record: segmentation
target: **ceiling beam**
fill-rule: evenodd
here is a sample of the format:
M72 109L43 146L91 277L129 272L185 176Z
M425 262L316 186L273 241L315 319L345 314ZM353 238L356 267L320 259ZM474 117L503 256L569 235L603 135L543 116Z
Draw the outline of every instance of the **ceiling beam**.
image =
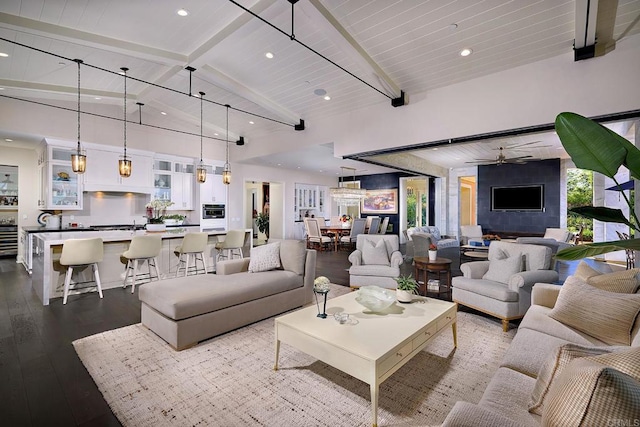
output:
M595 54L596 34L596 29L598 10L598 0L575 0L575 30L574 43L575 61L592 58Z
M0 27L14 30L22 32L26 29L31 34L39 35L45 37L89 47L105 50L156 62L164 63L169 65L176 64L183 64L188 60L187 56L172 52L126 41L99 35L66 27L4 13L0 13Z
M78 88L74 87L23 81L19 81L4 79L0 79L0 87L11 88L29 91L35 91L51 93L55 97L56 94L66 96L62 99L68 100L67 95L77 96ZM81 96L86 96L117 99L122 100L123 96L121 92L114 92L81 88ZM131 97L134 102L137 98L135 94L128 94L128 97Z
M398 98L402 95L401 90L398 85L394 82L365 50L324 6L319 0L310 0L307 2L300 2L297 5L308 18L310 22L314 25L333 43L353 60L366 75L368 83L374 85L393 98Z

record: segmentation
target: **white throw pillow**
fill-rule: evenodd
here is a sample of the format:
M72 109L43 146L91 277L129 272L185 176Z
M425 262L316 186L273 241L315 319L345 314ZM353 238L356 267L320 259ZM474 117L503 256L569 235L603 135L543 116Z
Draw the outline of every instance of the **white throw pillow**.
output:
M488 271L484 274L483 279L490 280L506 284L508 284L510 277L522 271L522 255L519 253L504 259L492 259L490 262Z
M251 248L251 255L248 270L250 272L259 272L273 270L281 267L280 254L280 241L268 244Z
M389 258L384 240L380 239L377 243L371 240L365 239L364 244L362 250L362 258L363 264L368 265L390 265Z

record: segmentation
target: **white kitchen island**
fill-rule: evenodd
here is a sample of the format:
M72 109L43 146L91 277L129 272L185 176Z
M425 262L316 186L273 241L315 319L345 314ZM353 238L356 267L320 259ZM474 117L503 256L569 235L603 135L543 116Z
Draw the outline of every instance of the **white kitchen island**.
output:
M127 261L121 258L121 254L128 249L132 237L146 234L145 230L129 231L116 231L86 231L54 232L37 233L33 235L35 250L33 258L32 287L44 305L48 305L52 298L62 297L66 267L60 265L59 261L64 241L69 239L90 238L101 237L104 243L104 259L98 265L103 289L121 287ZM220 240L224 240L227 231L221 230L211 230L185 227L181 228L169 229L165 232L152 234L160 234L163 240L161 253L158 259L158 268L160 272L161 279L175 276L178 262L178 258L174 255L174 249L182 243L183 238L187 233L203 231L209 233L209 242L206 254L208 271L215 271L215 244ZM245 245L242 252L248 257L253 244L253 235L251 229L246 229ZM91 268L85 268L80 274L84 275L84 280L88 281L92 280Z

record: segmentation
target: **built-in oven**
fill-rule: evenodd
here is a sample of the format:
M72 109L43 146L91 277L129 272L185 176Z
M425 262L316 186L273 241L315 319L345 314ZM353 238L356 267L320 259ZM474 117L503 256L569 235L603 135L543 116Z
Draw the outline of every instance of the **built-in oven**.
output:
M225 218L225 204L202 204L202 219L218 219Z

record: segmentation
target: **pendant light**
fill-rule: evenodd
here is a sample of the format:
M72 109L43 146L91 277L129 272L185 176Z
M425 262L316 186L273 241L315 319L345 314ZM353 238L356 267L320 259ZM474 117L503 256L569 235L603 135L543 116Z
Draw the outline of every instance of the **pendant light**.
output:
M120 177L126 178L130 176L132 171L132 164L131 160L127 158L127 148L126 144L127 140L127 116L126 112L127 102L127 74L128 68L122 66L121 70L123 71L124 79L124 154L122 158L118 161L119 171Z
M74 173L81 174L85 172L86 168L86 156L84 152L81 148L80 139L80 71L81 65L83 61L79 59L73 59L77 64L78 77L77 82L78 82L77 101L77 149L76 153L71 155L71 161L72 169Z
M223 169L222 180L224 184L229 185L231 182L231 174L229 162L229 136L228 138L229 130L229 111L230 105L226 103L226 158L226 162Z
M360 188L345 187L343 180L339 182L339 187L335 188L330 188L330 194L331 196L339 206L358 206L360 202L366 195L366 189ZM355 168L341 167L342 172L344 173L344 169L349 169L353 171L353 181L355 181Z
M204 92L199 92L200 96L200 122L201 120L200 127L200 161L197 170L196 175L198 183L205 183L207 175L207 171L203 161L202 155L203 147L203 98L205 94Z

